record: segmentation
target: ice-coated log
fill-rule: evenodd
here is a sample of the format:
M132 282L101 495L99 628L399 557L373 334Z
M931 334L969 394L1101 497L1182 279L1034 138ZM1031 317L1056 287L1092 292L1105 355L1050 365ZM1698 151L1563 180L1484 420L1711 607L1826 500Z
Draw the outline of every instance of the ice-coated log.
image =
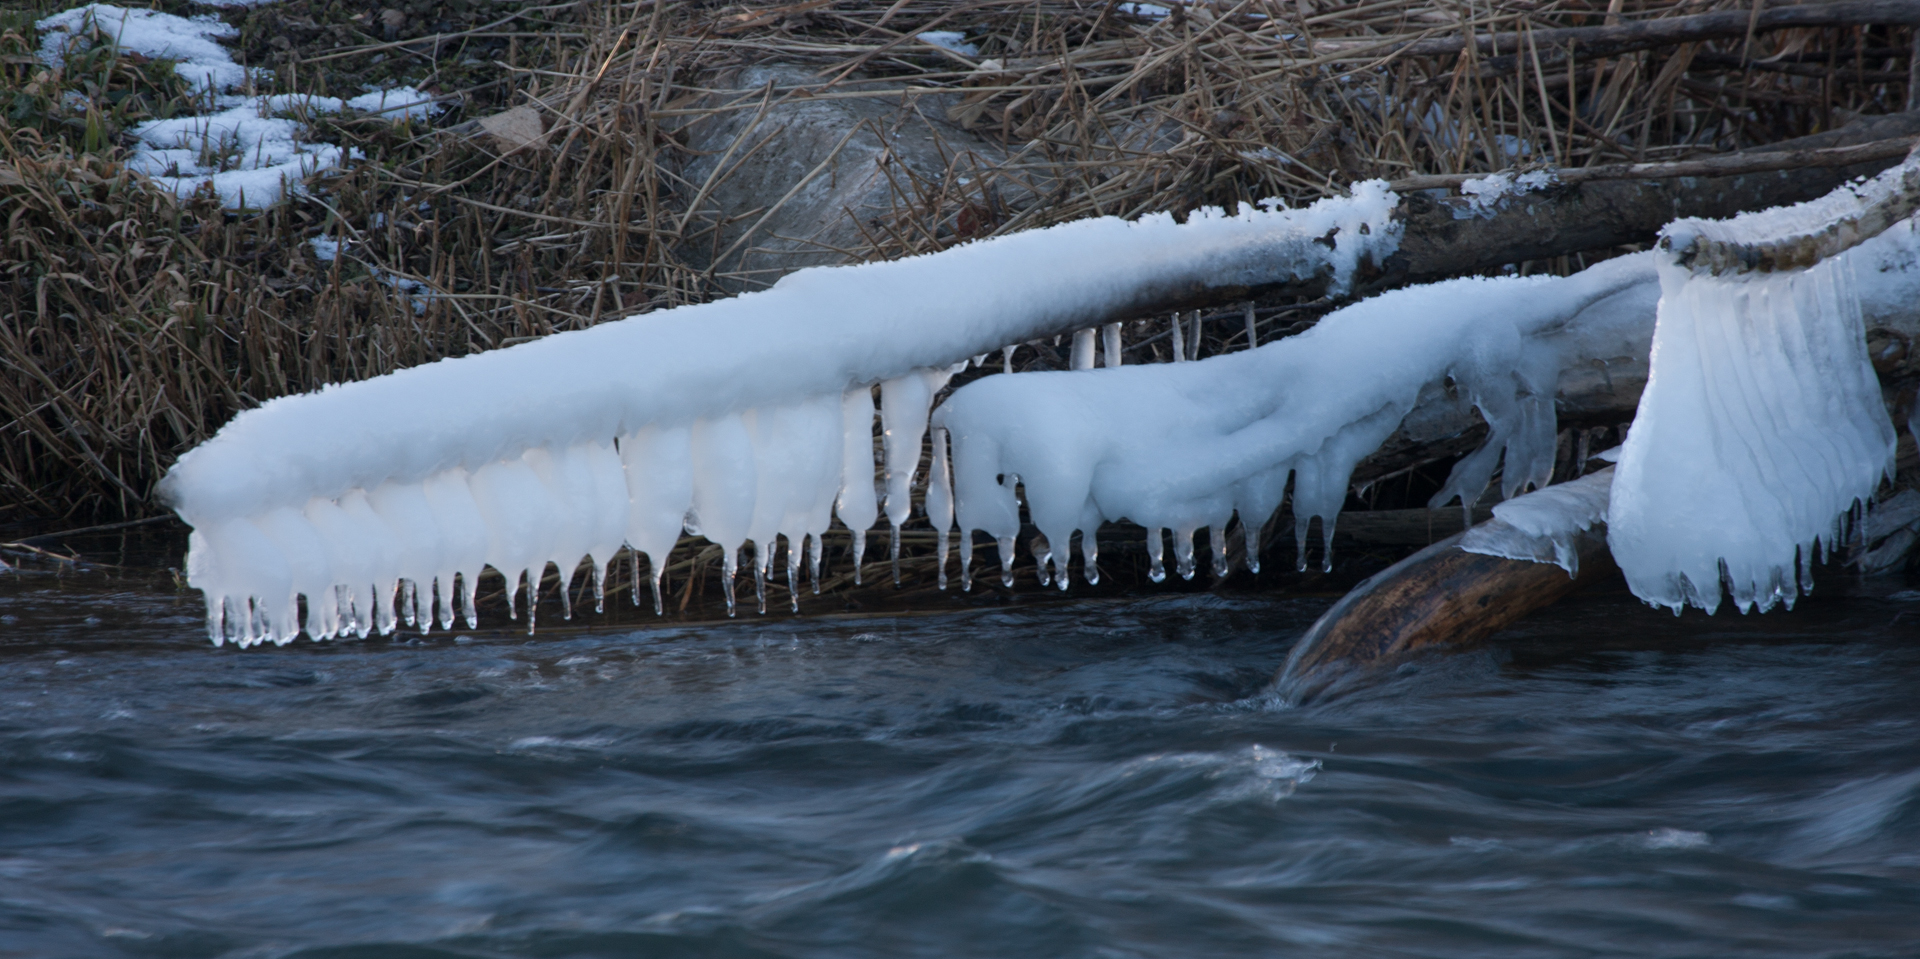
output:
M160 485L161 497L195 529L189 580L207 594L210 631L220 641L286 640L296 625L316 636L391 630L399 618L418 622L435 608L444 627L459 609L472 619L477 576L484 565L506 573L513 603L522 580L533 605L547 564L569 577L583 555L592 561L597 595L618 538L646 553L657 575L671 546L666 518L688 505L732 566L736 546L754 541L761 571L783 535L791 558L822 532L832 506L856 533L856 553L873 512L867 442L872 411L852 408L869 384L901 395L884 409L899 440L890 458L888 517L902 523L924 433L926 403L954 365L1013 344L1177 307L1198 297L1307 281L1345 290L1359 265L1384 259L1398 243L1394 195L1373 181L1344 197L1300 209L1201 210L1177 224L1171 216L1087 220L893 262L801 270L763 292L640 316L264 404L239 415L212 439L184 455ZM826 440L832 410L811 406L843 400L839 450ZM789 478L794 488L756 481L763 468ZM755 417L777 423L758 432L756 467Z
M959 389L933 414L933 425L951 436L954 498L964 557L974 529L1009 544L1019 528L1014 483L1024 487L1028 512L1049 543L1041 575L1064 580L1066 548L1072 533L1090 537L1100 522L1128 519L1147 528L1156 581L1162 574L1160 530L1173 530L1176 572L1195 575L1193 535L1203 527L1220 543L1236 511L1246 529L1258 532L1280 502L1291 474L1301 563L1306 563L1308 522L1317 515L1329 542L1355 464L1391 434L1427 384L1449 378L1479 407L1492 428L1486 447L1459 464L1434 506L1454 497L1477 501L1494 466L1505 459L1504 493L1546 484L1552 468L1555 434L1551 395L1562 361L1583 339L1589 309L1596 325L1610 326L1618 303L1646 301L1617 294L1656 283L1653 253L1609 260L1572 277L1468 278L1391 292L1331 313L1310 331L1251 350L1216 355L1198 361L982 378Z
M1844 539L1849 521L1893 470L1895 437L1865 345L1858 265L1882 260L1889 247L1911 237L1911 226L1903 222L1920 203L1920 159L1912 157L1872 180L1839 188L1821 199L1718 221L1680 220L1663 229L1660 302L1649 381L1619 460L1608 512L1610 550L1636 596L1677 613L1688 604L1713 612L1727 593L1742 612L1792 603L1811 587L1811 563ZM1870 274L1869 287L1895 285Z

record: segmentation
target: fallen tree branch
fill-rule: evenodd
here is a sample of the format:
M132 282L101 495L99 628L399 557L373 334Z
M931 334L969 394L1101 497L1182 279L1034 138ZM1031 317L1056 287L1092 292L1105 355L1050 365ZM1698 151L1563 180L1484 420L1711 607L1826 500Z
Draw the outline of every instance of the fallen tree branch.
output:
M1680 161L1612 164L1547 170L1558 184L1573 184L1597 180L1729 176L1754 173L1820 167L1839 167L1868 162L1903 158L1920 140L1920 136L1903 136L1851 146L1740 152ZM1469 181L1483 178L1485 174L1439 174L1410 177L1391 182L1393 191L1403 193L1440 188L1455 188Z
M1676 176L1660 179L1599 179L1553 186L1483 211L1467 212L1459 200L1437 199L1417 193L1404 196L1401 215L1404 231L1400 248L1360 293L1490 270L1511 264L1653 241L1665 224L1682 217L1726 218L1740 213L1812 200L1857 177L1876 175L1905 154L1889 147L1883 158L1840 166L1802 166L1718 176ZM1871 117L1832 131L1711 159L1730 162L1774 153L1793 154L1897 140L1904 144L1920 134L1920 111Z
M1577 56L1604 56L1689 42L1744 37L1748 34L1795 28L1879 25L1920 25L1920 4L1906 0L1845 0L1838 2L1777 7L1754 12L1742 9L1638 21L1609 26L1553 28L1418 40L1383 49L1375 40L1321 41L1313 45L1315 55L1337 54L1346 47L1369 59L1387 56L1440 56L1464 53L1470 46L1481 55L1519 54L1530 47L1543 53L1570 45Z

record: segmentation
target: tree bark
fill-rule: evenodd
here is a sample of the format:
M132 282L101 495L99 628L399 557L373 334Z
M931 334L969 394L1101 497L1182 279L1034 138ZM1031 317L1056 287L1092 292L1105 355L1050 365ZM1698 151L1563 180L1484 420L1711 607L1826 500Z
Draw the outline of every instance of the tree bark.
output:
M1746 36L1750 29L1755 33L1794 28L1846 26L1920 24L1920 5L1908 0L1848 0L1844 2L1792 5L1759 10L1758 14L1742 9L1637 21L1608 26L1534 29L1529 31L1432 38L1384 48L1373 41L1323 41L1313 46L1316 54L1336 53L1347 44L1369 57L1400 56L1440 56L1464 53L1470 44L1482 56L1523 53L1530 47L1545 59L1571 44L1577 56L1604 56L1683 43Z
M1815 167L1716 177L1588 181L1517 195L1483 215L1474 215L1463 201L1412 194L1402 204L1405 233L1399 248L1362 292L1477 273L1526 260L1540 259L1653 241L1662 225L1681 217L1725 218L1744 212L1812 200L1857 177L1874 175L1898 162L1896 157L1836 167ZM1920 135L1920 111L1865 118L1838 130L1755 148L1750 154L1842 147Z

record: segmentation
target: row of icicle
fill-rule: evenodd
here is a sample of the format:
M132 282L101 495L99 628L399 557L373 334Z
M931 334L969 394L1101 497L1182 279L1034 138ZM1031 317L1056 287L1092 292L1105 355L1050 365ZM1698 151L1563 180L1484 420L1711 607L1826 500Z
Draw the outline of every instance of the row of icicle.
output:
M217 642L285 644L304 632L317 639L390 633L401 624L424 631L478 625L478 578L484 565L503 574L509 616L518 619L519 593L526 589L528 631L534 630L539 585L550 562L568 579L584 557L597 611L601 612L613 558L623 546L632 549L632 602L641 603L641 555L647 555L654 612L663 614L662 578L669 553L685 531L722 546L723 584L729 616L737 612L735 588L740 551L750 545L757 605L765 613L767 577L784 538L790 604L798 612L799 568L805 562L814 593L820 592L823 535L835 517L851 532L854 583L860 583L868 532L883 514L890 525L894 582L899 583L901 538L934 398L963 364L950 370L923 370L878 384L879 408L871 386L787 406L744 411L676 427L650 426L608 442L530 451L483 467L446 469L418 484L392 482L247 518L231 519L192 534L243 566L224 574L245 584L227 597L208 592L209 632ZM1079 370L1123 364L1121 324L1073 333L1070 367ZM1174 362L1197 359L1202 314L1173 315L1169 331ZM1192 529L1176 534L1177 573L1194 576ZM930 483L929 515L953 516L946 482ZM881 420L882 490L873 481L872 423ZM949 529L939 528L939 588L946 589ZM1159 530L1151 530L1152 580L1164 580ZM1013 538L1000 541L1004 584L1012 586ZM1097 584L1096 545L1087 536L1085 577ZM1068 588L1064 567L1050 577L1042 555L1039 582ZM939 435L932 469L947 475L946 436ZM1215 536L1214 572L1226 573L1225 536ZM1247 342L1257 345L1252 304L1246 307ZM1003 369L1012 373L1016 344L1001 350ZM571 619L571 594L564 581L560 596L565 617ZM340 569L360 571L347 582L329 582ZM1258 572L1258 554L1249 550L1248 565ZM971 562L970 544L962 547L963 567Z

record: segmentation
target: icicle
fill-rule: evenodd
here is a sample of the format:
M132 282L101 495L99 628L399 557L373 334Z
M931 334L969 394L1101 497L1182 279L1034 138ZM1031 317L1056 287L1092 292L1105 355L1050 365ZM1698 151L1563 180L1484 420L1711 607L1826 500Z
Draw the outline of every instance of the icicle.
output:
M1091 327L1074 332L1070 356L1070 368L1074 370L1090 370L1095 367L1096 353L1096 331Z
M1194 529L1189 527L1175 530L1174 540L1176 564L1176 570L1183 580L1193 580L1196 570L1193 539Z
M895 586L900 584L899 557L901 525L907 520L911 509L910 491L929 421L929 409L934 395L952 375L947 370L922 370L882 383L881 411L887 489L885 512L893 532L891 550Z
M1171 350L1173 362L1185 362L1187 357L1184 332L1182 328L1182 313L1176 312L1172 315L1171 326Z
M793 539L789 537L786 561L786 571L790 602L790 612L796 614L800 611L798 599L799 593L798 573L800 566L800 548Z
M821 591L821 573L823 546L821 537L817 534L809 536L808 545L808 556L810 585L813 594L819 595Z
M664 614L660 581L668 564L669 555L682 532L686 516L692 506L694 481L691 428L684 426L648 426L622 437L618 452L628 504L625 540L633 551L634 603L639 604L639 555L647 555L656 616Z
M464 619L468 628L473 629L478 628L477 603L478 581L478 574L462 572L459 575L464 597L463 605Z
M861 386L846 392L842 397L843 461L841 484L834 511L852 534L852 555L855 585L861 585L867 531L874 525L878 515L874 462L873 423L876 415L870 386Z
M402 579L400 583L400 598L401 618L405 625L410 628L415 627L418 621L417 610L417 601L415 585L412 580Z
M1083 577L1091 586L1099 583L1097 534L1092 530L1086 530L1081 533L1081 547L1083 566Z
M1227 536L1225 524L1223 523L1209 527L1209 536L1211 551L1211 573L1216 579L1226 577L1231 571L1228 564L1227 549Z
M754 542L753 572L758 612L761 616L766 614L766 589L768 575L775 544Z
M691 514L696 517L700 534L722 549L729 616L737 614L733 582L737 569L737 552L743 547L753 520L758 481L751 432L740 413L697 421L691 429L690 445L693 481Z
M1258 347L1256 327L1256 309L1253 301L1248 301L1245 305L1245 326L1249 350Z
M735 582L737 571L737 563L736 550L723 548L723 588L728 617L733 619L737 614L737 608Z
M1005 346L1001 350L1003 365L1003 372L1010 374L1014 372L1014 354L1018 347L1018 343Z
M1011 535L996 538L1001 561L1002 581L1003 588L1011 588L1014 584L1014 575L1013 568L1014 562L1016 537Z
M1150 561L1149 578L1154 583L1164 582L1166 575L1163 563L1163 538L1164 532L1163 528L1149 526L1147 530L1147 547Z
M1123 363L1122 336L1122 325L1118 323L1109 323L1102 326L1103 356L1103 367L1112 368L1120 367Z
M527 633L530 637L535 634L537 623L538 598L540 589L545 576L544 564L539 568L530 568L521 572L522 579L525 584L527 603Z
M925 501L925 509L930 523L936 532L937 546L937 587L944 591L947 587L947 563L949 551L949 535L954 516L948 455L948 437L945 429L935 428L931 432L932 451L929 481Z
M1676 611L1689 604L1713 612L1720 604L1723 582L1740 611L1767 610L1798 595L1797 555L1835 545L1836 518L1870 496L1883 476L1891 473L1895 437L1866 350L1851 262L1837 257L1804 271L1746 277L1701 275L1671 263L1661 269L1663 291L1649 383L1618 462L1608 517L1610 547L1636 596Z
M1187 359L1192 360L1199 360L1203 341L1203 311L1195 310L1190 313L1190 331L1187 341Z

